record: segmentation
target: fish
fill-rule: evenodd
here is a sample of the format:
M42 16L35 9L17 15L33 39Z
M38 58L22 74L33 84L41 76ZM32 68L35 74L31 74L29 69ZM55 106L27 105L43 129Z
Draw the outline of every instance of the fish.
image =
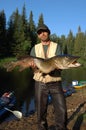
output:
M19 60L13 61L4 66L6 68L7 72L12 71L15 67L19 67L19 71L22 71L26 69L26 68L30 68L31 67L31 63L33 62L38 70L43 73L47 74L56 69L58 70L59 69L61 70L73 68L79 67L82 65L77 61L80 57L79 56L65 55L59 55L49 58L45 59L37 57L35 57L28 55L27 57L18 59Z

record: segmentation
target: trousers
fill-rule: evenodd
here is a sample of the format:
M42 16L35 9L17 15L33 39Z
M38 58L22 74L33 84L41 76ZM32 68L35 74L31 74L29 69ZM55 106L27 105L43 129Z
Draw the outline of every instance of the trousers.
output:
M48 126L46 117L47 117L48 100L48 94L50 93L52 97L52 103L54 108L55 114L55 122L56 130L66 130L67 120L67 111L66 102L63 91L61 83L61 81L56 82L52 82L46 83L36 81L35 84L35 96L36 106L37 112L38 126L38 130L48 130Z

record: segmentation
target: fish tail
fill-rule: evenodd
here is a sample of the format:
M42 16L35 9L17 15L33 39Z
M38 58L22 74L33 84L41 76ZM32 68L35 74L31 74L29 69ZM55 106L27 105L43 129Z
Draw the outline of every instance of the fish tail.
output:
M10 62L12 63L8 63L8 64L4 66L6 68L7 72L12 71L16 66L14 62Z

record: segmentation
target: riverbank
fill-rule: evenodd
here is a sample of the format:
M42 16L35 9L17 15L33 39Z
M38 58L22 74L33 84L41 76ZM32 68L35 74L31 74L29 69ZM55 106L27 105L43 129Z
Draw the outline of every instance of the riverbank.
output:
M84 89L79 90L75 93L71 94L73 95L66 98L67 107L68 111L67 110L68 116L68 126L69 130L86 130L86 112L85 114L86 106L86 88L82 88ZM37 117L35 112L34 114L29 117L24 117L20 120L13 120L9 122L7 122L0 124L0 130L37 130ZM49 105L48 110L48 114L47 118L49 126L50 129L48 130L55 130L53 126L54 126L54 110L52 105Z

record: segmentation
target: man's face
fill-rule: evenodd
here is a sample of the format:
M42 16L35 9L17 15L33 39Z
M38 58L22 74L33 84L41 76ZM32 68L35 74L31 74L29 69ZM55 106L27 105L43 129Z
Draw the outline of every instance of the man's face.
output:
M38 38L42 41L44 42L48 40L49 38L49 33L45 30L40 30L38 33Z

